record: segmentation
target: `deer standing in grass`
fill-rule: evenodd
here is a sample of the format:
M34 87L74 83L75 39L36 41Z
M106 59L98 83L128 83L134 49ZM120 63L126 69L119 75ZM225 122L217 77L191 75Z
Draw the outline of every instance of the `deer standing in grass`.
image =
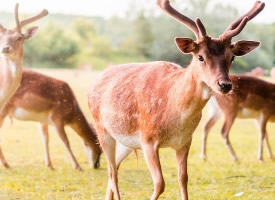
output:
M243 75L231 75L230 78L232 82L233 87L232 91L227 94L222 96L216 93L209 102L209 118L206 123L204 127L204 133L202 139L202 147L201 158L205 160L207 159L206 152L206 147L207 137L209 132L211 128L223 114L225 120L221 133L225 141L226 146L232 156L233 160L237 161L239 160L233 148L229 139L229 132L236 118L245 118L256 119L257 124L259 129L259 143L258 154L257 156L259 160L263 160L263 141L265 139L270 159L274 159L268 138L268 134L266 130L266 126L268 121L275 122L275 84L273 84L255 77Z
M239 41L231 44L231 39L242 31L248 21L257 15L263 9L264 4L259 2L245 15L232 23L220 37L216 39L209 36L200 19L192 20L180 13L170 6L169 0L158 0L158 5L168 14L188 27L196 36L196 41L190 38L176 38L175 41L180 51L186 54L192 54L193 58L189 66L185 69L175 64L167 62L134 63L115 66L104 71L95 84L90 90L88 95L90 111L95 122L95 126L100 144L107 159L108 165L108 184L106 196L106 200L112 200L114 195L117 200L120 199L118 185L117 170L123 159L135 149L142 149L146 162L151 173L154 185L154 191L150 200L156 200L163 193L165 186L159 158L159 148L169 147L175 149L178 167L178 177L182 198L188 200L187 187L187 159L193 133L201 118L202 109L210 98L212 89L217 93L226 94L231 90L232 84L229 78L228 73L234 56L243 56L259 46L260 42L252 41Z
M53 125L59 136L64 144L72 159L73 167L78 170L82 170L76 159L72 151L66 134L64 128L67 125L74 129L83 140L86 148L90 165L95 168L99 167L99 162L101 151L97 139L95 131L88 123L80 108L74 95L70 87L66 82L52 78L48 76L35 72L24 69L20 86L14 95L5 106L0 114L0 128L7 116L13 117L19 120L32 121L38 122L40 128L45 150L45 161L47 166L53 170L53 166L50 158L49 149L49 142L48 125ZM0 151L0 158L2 163L5 167L9 167L3 155L2 151Z
M33 17L20 21L18 15L18 10L19 4L15 4L15 10L14 14L16 23L16 27L13 29L5 29L0 23L0 112L8 101L16 91L19 86L21 79L22 75L23 63L23 50L24 42L34 36L38 29L38 27L36 26L28 28L25 33L22 33L22 28L26 25L38 20L48 14L48 11L44 9L41 13ZM2 152L0 147L0 157L3 157Z
M34 36L38 29L38 27L36 26L28 28L25 33L22 33L22 28L26 25L38 20L48 14L48 11L44 9L41 13L33 17L20 21L18 15L18 10L19 4L16 4L14 13L15 17L16 24L16 28L12 29L5 29L0 23L0 111L15 92L19 86L22 75L23 63L23 50L24 42Z

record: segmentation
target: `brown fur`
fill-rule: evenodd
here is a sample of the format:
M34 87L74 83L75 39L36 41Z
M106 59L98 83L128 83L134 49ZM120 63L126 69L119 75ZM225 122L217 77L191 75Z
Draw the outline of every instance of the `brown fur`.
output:
M5 29L0 23L0 84L0 112L4 106L16 91L19 86L22 76L23 50L24 42L34 36L38 28L39 27L31 27L27 29L25 33L22 33L21 29L23 26L35 21L47 15L49 13L45 10L40 14L22 21L19 20L18 15L18 8L19 4L16 4L15 9L15 19L17 26L13 29Z
M184 53L190 53L194 56L191 63L185 70L175 64L166 62L136 63L114 66L104 71L95 84L90 90L88 95L89 107L95 122L95 126L101 146L108 162L108 183L106 200L112 200L114 195L116 200L120 200L117 172L119 166L123 159L135 149L142 148L145 159L151 173L154 185L154 190L151 200L157 200L165 188L159 157L159 148L168 147L175 149L178 163L178 176L182 199L188 200L187 185L187 159L193 133L201 118L201 112L211 95L211 91L226 93L230 91L232 86L228 74L232 59L237 51L241 57L259 46L259 42L243 41L232 44L230 35L237 35L244 27L244 23L248 21L247 17L241 23L236 21L236 29L231 30L220 39L215 39L208 36L204 27L199 18L195 22L174 9L168 0L157 0L158 5L167 13L184 24L195 33L197 41L187 38L174 38L178 48ZM255 9L251 9L253 15Z
M0 116L1 124L7 115L18 118L22 120L28 120L37 121L45 125L46 124L54 125L56 127L57 131L71 155L74 161L75 168L81 169L80 168L71 151L68 140L65 134L64 127L67 125L73 128L83 140L85 144L93 153L95 157L91 164L96 168L99 166L99 158L101 151L97 141L96 131L92 128L91 128L83 114L71 89L67 83L33 71L28 70L24 70L22 76L21 84L17 91L6 106L5 106L1 115ZM17 116L16 111L18 108L31 112L39 114L40 113L45 113L48 119L42 122L37 119L33 119L29 117L24 117ZM49 159L49 167L52 167Z
M275 121L275 84L268 82L258 78L246 75L231 75L230 78L233 84L233 88L231 92L227 94L222 96L218 94L214 95L221 110L225 118L225 122L222 130L222 134L225 139L230 152L232 155L234 160L238 160L238 159L230 143L228 135L231 127L236 117L245 118L254 118L258 120L258 124L260 128L260 138L261 138L259 147L258 156L259 160L263 160L262 151L262 141L265 137L267 144L268 149L270 157L274 159L268 140L266 129L266 125L268 121ZM202 149L202 158L206 159L206 142L208 133L210 129L215 123L219 117L219 112L217 107L205 125L203 138L204 143ZM250 112L243 109L252 110L255 114L244 113L246 112Z

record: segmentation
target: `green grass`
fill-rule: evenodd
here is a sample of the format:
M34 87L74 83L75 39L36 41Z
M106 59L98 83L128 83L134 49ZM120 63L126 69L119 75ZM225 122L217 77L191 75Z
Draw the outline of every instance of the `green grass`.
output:
M50 151L55 171L50 171L44 164L44 151L41 139L35 123L31 122L14 121L12 126L8 118L1 130L1 146L7 160L12 168L7 170L0 166L0 200L57 200L104 200L107 181L106 162L103 155L101 161L101 168L97 170L91 169L88 164L82 142L76 134L70 129L66 129L70 140L73 151L84 171L82 172L75 171L72 167L70 158L64 146L53 129L50 129ZM189 194L191 200L275 200L275 163L268 159L265 152L265 163L260 163L256 158L258 139L257 129L252 120L237 120L232 129L230 137L237 154L241 158L241 163L234 163L226 149L222 138L219 133L222 124L221 119L209 134L208 162L201 161L199 157L201 141L202 125L208 113L204 112L202 122L195 132L189 156ZM138 163L134 155L130 155L122 164L119 173L119 184L122 199L139 200L148 200L152 192L153 187L151 177L145 163L141 152L139 151ZM76 78L70 70L41 70L42 72L68 81L72 87L89 121L91 120L87 104L87 91L90 85L94 81L96 73L80 72ZM166 189L159 199L180 200L180 193L177 181L177 173L174 150L169 149L162 149L160 154L163 172L166 183ZM275 125L269 124L268 129L270 133L270 142L275 152ZM234 195L243 192L239 198Z

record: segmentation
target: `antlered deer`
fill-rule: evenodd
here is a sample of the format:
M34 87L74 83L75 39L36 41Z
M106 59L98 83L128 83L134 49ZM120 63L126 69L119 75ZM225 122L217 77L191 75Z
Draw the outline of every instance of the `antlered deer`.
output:
M235 161L238 161L238 158L235 153L229 139L229 133L230 129L234 122L235 118L248 118L257 119L257 123L259 128L259 140L258 159L263 161L263 140L265 139L270 158L274 159L270 145L268 139L268 135L266 130L266 126L268 121L275 122L275 84L270 83L266 81L254 77L243 75L231 75L230 78L233 84L233 88L230 93L222 96L219 94L214 95L209 102L209 118L206 123L204 127L204 132L202 140L203 142L202 147L201 158L206 160L206 147L207 137L209 132L211 128L223 114L225 121L221 133L225 140L225 144L229 151Z
M5 106L0 114L0 128L4 120L8 115L19 120L32 121L38 122L41 129L41 133L45 149L45 160L46 164L49 168L53 169L52 163L50 158L49 149L49 145L48 125L53 125L59 136L66 147L72 159L74 169L81 170L81 169L70 147L69 141L63 127L67 125L74 129L83 140L86 148L90 165L95 168L99 167L99 160L101 152L95 131L88 123L80 108L74 95L70 87L67 83L33 71L23 70L21 83L15 94ZM0 149L0 158L2 163L6 168L8 165Z
M242 31L247 22L257 15L263 9L264 4L259 2L245 15L233 22L219 38L213 38L208 35L200 19L192 20L180 13L170 6L169 0L158 0L158 5L167 13L193 31L196 36L196 41L190 38L176 38L175 41L180 51L186 54L192 54L193 58L189 66L185 69L175 64L167 62L136 63L114 66L104 71L95 84L88 93L89 107L93 117L100 144L107 159L109 176L106 200L113 199L113 194L117 200L120 199L118 186L117 171L121 161L135 149L142 149L154 182L154 191L150 200L158 199L165 187L159 159L159 148L170 147L176 150L176 154L178 166L178 176L182 199L188 199L187 188L187 159L193 133L201 118L201 112L211 95L212 90L218 93L225 94L231 90L232 85L228 73L234 56L243 56L259 46L260 42L252 41L239 41L231 44L231 39Z
M24 42L34 36L38 29L38 27L36 26L28 28L25 33L22 33L22 28L26 25L38 20L48 14L48 11L44 9L41 13L33 17L20 21L18 15L18 10L19 4L16 4L14 13L15 17L16 24L16 28L12 29L5 29L0 23L0 84L0 111L9 99L15 92L19 86L22 75L23 63L23 48Z

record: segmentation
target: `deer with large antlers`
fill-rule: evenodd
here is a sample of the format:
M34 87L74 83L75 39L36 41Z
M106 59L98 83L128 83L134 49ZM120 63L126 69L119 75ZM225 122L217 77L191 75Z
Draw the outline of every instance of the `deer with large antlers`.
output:
M9 116L16 119L26 121L33 121L38 122L40 128L45 150L45 163L49 168L54 169L50 158L49 149L49 141L48 126L51 125L54 127L65 146L72 159L73 167L78 170L82 170L76 159L71 149L64 127L67 125L73 129L83 139L91 166L95 168L99 168L99 161L101 152L95 131L92 126L89 125L78 104L73 92L70 87L66 82L49 77L40 73L27 70L23 70L21 83L15 94L5 106L0 114L0 127L1 127L6 117ZM4 157L3 153L0 148L0 159L4 167L9 167L9 166Z
M9 99L15 92L19 86L22 75L23 63L23 50L24 42L34 36L38 29L38 27L36 26L28 28L24 34L21 29L28 24L29 24L40 19L48 14L48 11L44 9L42 12L35 16L28 18L24 20L20 21L18 15L18 10L19 4L16 4L15 9L14 16L15 14L16 27L13 29L5 29L0 23L0 52L1 56L0 59L0 111Z
M256 2L255 6L246 14L232 23L219 38L213 38L208 35L200 19L194 21L180 13L170 6L169 0L158 0L158 5L168 14L189 28L195 35L197 40L177 37L175 41L180 51L185 54L192 54L193 58L189 66L185 69L175 64L167 62L135 63L115 66L104 71L96 83L90 90L88 95L90 111L95 122L95 126L101 146L108 162L108 184L106 196L106 200L112 200L114 195L117 200L120 199L117 174L118 167L124 158L135 149L142 149L154 183L154 191L150 200L156 200L163 193L165 186L159 158L159 148L169 147L175 149L178 167L178 178L181 191L182 199L188 200L187 187L187 159L193 133L201 118L202 109L210 98L212 90L221 94L227 94L233 87L228 74L234 56L243 56L259 46L260 42L252 41L239 41L235 43L231 42L232 38L240 33L248 21L257 15L263 9L264 3Z
M230 78L233 84L233 88L231 92L226 95L222 96L218 94L214 94L214 95L209 102L209 118L206 123L204 127L204 133L202 139L201 159L207 160L206 147L207 139L209 132L216 122L220 117L224 116L224 124L221 133L225 141L226 146L235 162L239 160L233 148L229 139L229 132L236 118L251 119L257 119L257 123L259 130L259 141L258 154L257 156L259 160L263 160L263 141L265 140L270 158L274 160L274 158L268 138L268 134L266 130L266 126L268 121L275 122L275 84L273 84L255 77L243 75L231 75Z

